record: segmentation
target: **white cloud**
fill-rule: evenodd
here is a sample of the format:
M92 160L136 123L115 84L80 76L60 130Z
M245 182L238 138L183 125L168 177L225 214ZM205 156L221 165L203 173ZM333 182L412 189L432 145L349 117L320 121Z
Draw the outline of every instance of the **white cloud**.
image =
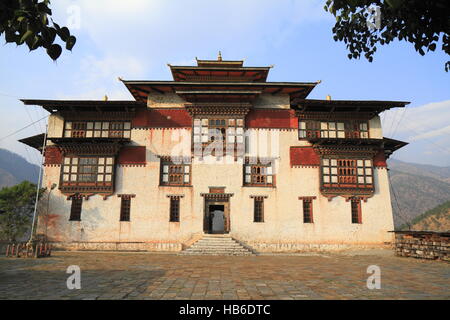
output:
M444 100L446 101L435 102L416 107L409 107L405 110L400 109L396 109L385 112L386 113L382 118L384 131L386 135L393 134L397 134L406 138L411 141L440 137L445 137L449 135L450 125L450 100Z
M134 53L140 60L147 59L150 67L159 68L161 59L176 61L197 56L204 59L203 55L220 50L226 51L228 47L238 47L241 55L247 52L259 52L267 46L278 46L283 43L299 24L324 19L330 19L330 15L323 10L323 1L317 0L302 1L282 0L278 1L264 0L244 0L213 1L199 0L192 1L178 0L133 0L129 1L117 0L82 0L76 1L62 0L53 3L56 17L63 21L67 16L67 7L71 5L79 5L81 14L81 29L74 32L82 36L88 36L100 51L111 52ZM224 56L225 59L239 59L243 57Z

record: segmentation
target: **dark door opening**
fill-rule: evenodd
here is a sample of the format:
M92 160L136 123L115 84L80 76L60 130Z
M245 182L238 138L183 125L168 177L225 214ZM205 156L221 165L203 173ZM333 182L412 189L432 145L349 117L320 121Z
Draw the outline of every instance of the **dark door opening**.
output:
M225 222L224 209L224 205L209 205L209 214L210 220L209 218L210 224L209 233L212 233L221 234L225 233Z

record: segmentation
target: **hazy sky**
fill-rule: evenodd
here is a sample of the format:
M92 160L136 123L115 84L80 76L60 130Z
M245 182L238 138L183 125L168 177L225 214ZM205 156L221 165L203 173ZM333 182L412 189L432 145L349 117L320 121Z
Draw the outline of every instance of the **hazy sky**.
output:
M269 81L322 81L308 97L323 99L328 93L335 99L399 100L412 102L407 108L382 113L385 136L410 142L408 146L397 152L393 158L414 162L450 166L450 73L444 72L444 62L450 58L441 52L430 53L423 57L414 51L413 46L404 42L396 42L386 47L379 47L373 62L348 60L345 44L333 41L331 29L335 19L323 9L325 1L273 0L218 1L182 0L59 0L52 2L54 20L62 25L80 22L71 28L78 41L72 52L65 51L55 64L41 49L30 53L26 47L7 44L0 47L0 147L19 153L30 161L37 163L40 155L32 149L18 143L18 139L45 131L45 119L8 139L3 137L45 116L46 112L36 107L23 105L18 98L75 99L102 99L106 93L110 99L133 99L125 87L117 80L118 76L128 79L171 80L167 63L192 66L196 57L203 59L215 59L220 49L224 59L244 59L247 66L274 66L269 75Z

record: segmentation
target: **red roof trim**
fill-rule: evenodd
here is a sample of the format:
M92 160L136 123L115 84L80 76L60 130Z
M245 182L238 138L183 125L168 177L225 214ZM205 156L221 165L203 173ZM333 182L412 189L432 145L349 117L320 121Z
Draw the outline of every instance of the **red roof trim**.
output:
M118 163L121 165L145 165L146 163L146 147L144 146L126 146L128 147L123 147L120 151L118 158Z
M290 147L290 165L291 167L298 166L316 166L320 165L320 158L319 156L312 147Z
M279 110L275 109L253 109L247 114L246 121L246 127L251 128L278 128L282 129L287 128L298 128L298 119L295 115L295 111L290 109L283 109Z

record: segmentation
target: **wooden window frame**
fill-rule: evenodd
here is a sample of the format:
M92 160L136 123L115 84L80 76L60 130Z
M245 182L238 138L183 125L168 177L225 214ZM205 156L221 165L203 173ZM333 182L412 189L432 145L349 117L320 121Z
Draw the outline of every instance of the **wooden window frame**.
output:
M298 136L299 140L306 139L322 138L325 139L369 139L369 122L361 120L309 120L299 119L298 126Z
M128 222L130 221L131 213L131 197L127 197L123 196L121 198L120 217L120 221L123 222Z
M321 168L320 166L322 188L343 188L366 189L370 190L374 188L374 179L373 160L366 158L357 158L325 157L321 159Z
M131 121L119 120L92 120L88 121L78 120L72 121L65 121L63 133L63 137L68 138L114 138L131 139Z
M352 224L362 224L362 215L361 200L359 199L351 199L351 220Z
M70 212L69 221L81 221L81 217L82 209L83 198L81 197L73 197L71 200L71 207Z
M252 163L248 161L243 165L243 185L249 187L276 187L276 175L274 172L274 161L270 161L269 163L264 163L264 164L259 161L256 163Z
M264 221L264 197L254 197L254 207L253 222L258 223L263 223Z
M303 208L303 223L314 223L313 212L313 203L312 199L308 198L304 198L303 200L302 198Z
M180 222L180 197L170 197L169 217L169 222Z
M216 135L214 130L218 130L222 131L222 141L224 151L228 146L232 145L234 150L238 149L245 146L245 122L243 118L237 117L224 117L204 116L193 119L192 138L192 146L199 144L201 145L202 149L215 142L213 139Z
M99 155L91 156L78 155L74 156L70 156L64 157L60 175L60 185L63 187L73 186L88 187L112 187L114 183L115 171L115 160L113 156L107 155ZM87 163L90 161L95 160L96 163Z
M160 186L191 186L192 172L192 168L191 163L186 163L182 162L178 164L168 160L161 159L160 164ZM181 182L177 183L175 177L180 177L180 181ZM186 182L186 176L189 179ZM167 181L164 181L166 178L167 175Z

